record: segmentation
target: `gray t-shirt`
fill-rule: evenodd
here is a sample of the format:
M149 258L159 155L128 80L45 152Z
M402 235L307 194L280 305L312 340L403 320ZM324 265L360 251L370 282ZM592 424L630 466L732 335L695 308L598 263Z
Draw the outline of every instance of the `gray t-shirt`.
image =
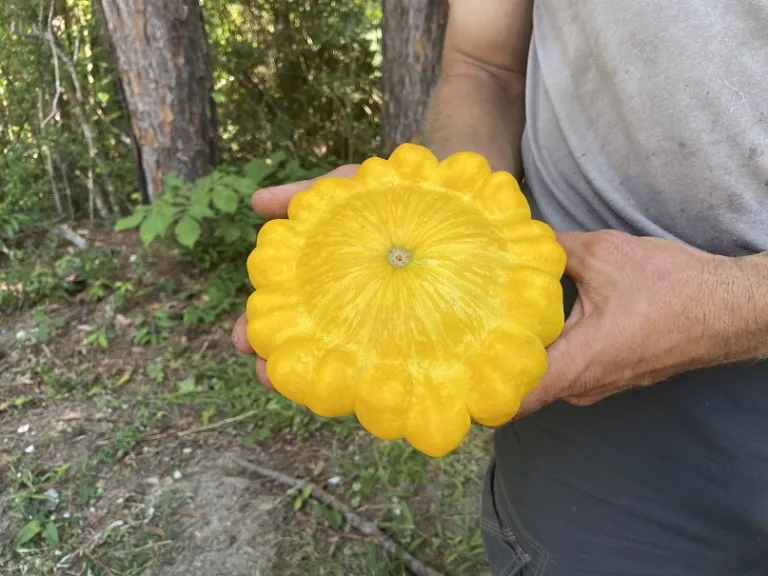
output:
M676 239L716 254L739 255L768 250L768 0L536 0L527 85L527 125L523 140L523 158L527 190L535 214L559 230L619 229L636 234ZM708 576L768 574L768 364L764 362L694 371L647 389L626 392L584 409L559 402L496 432L494 501L504 534L514 534L535 567L548 565L547 576L579 574L665 574Z
M535 30L530 54L527 93L527 128L524 140L524 166L530 189L545 218L559 229L592 230L609 227L634 233L678 239L711 252L733 255L768 250L768 2L757 0L540 0L535 3Z

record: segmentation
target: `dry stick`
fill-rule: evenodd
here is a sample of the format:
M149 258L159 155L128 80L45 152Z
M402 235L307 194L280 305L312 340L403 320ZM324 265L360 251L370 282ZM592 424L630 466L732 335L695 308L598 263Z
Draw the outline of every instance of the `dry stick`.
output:
M56 90L52 101L50 114L44 118L42 116L42 106L40 110L40 125L41 129L56 116L58 109L58 103L63 91L61 82L59 60L55 50L52 51L55 79L55 86ZM46 32L46 37L53 40L53 30L52 23L54 12L55 2L51 2L48 17Z
M233 417L218 421L214 423L185 430L178 432L155 434L143 436L143 439L149 441L164 439L170 437L182 437L212 430L226 426L252 417L263 413L263 410L260 409L247 412Z
M86 250L88 247L88 243L86 239L79 235L66 225L60 225L55 228L55 232L60 236L73 244L80 250Z
M59 154L57 151L56 155L56 159L57 165L61 174L62 179L67 198L67 203L69 216L71 220L74 220L74 213L71 189L68 180L64 164L62 162Z
M311 488L310 497L341 513L348 522L364 535L373 537L379 546L395 557L401 556L407 569L416 576L442 576L441 573L426 565L400 547L379 528L375 523L364 520L349 507L327 492L305 479L298 479L235 457L229 458L234 465L295 489L302 490L306 487Z
M59 215L63 215L63 209L56 181L56 177L54 171L52 155L50 147L48 143L45 139L45 121L43 117L43 91L41 87L38 91L38 112L40 136L40 146L44 156L47 170L51 184L51 188L55 206ZM57 86L57 91L59 90L59 86Z

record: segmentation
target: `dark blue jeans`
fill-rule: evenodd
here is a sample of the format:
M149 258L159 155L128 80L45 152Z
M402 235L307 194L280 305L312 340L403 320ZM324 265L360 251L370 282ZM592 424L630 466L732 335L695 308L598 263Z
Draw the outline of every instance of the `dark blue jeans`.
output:
M768 576L768 366L764 363L705 371L662 383L650 389L630 391L583 409L559 403L501 429L495 433L495 455L487 474L482 507L482 523L487 555L496 576Z

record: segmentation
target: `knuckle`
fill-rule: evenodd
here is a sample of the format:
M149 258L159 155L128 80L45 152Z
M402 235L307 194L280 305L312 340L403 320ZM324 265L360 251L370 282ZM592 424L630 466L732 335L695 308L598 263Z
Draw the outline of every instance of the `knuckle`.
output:
M626 240L627 234L624 232L613 230L601 230L592 234L586 248L587 251L591 257L603 257L610 254L615 254L623 248Z

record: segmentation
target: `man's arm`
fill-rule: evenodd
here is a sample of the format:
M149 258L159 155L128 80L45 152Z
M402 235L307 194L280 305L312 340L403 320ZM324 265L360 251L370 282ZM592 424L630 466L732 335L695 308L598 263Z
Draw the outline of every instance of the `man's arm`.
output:
M440 77L428 112L425 134L425 144L441 159L460 151L473 151L485 156L495 170L508 170L518 178L522 176L520 146L525 120L525 76L532 26L533 0L452 0Z
M716 300L714 313L721 328L721 340L720 344L723 348L723 361L728 362L738 362L768 359L768 251L758 254L732 259L734 265L730 275L726 271L715 280L720 284L719 299Z

